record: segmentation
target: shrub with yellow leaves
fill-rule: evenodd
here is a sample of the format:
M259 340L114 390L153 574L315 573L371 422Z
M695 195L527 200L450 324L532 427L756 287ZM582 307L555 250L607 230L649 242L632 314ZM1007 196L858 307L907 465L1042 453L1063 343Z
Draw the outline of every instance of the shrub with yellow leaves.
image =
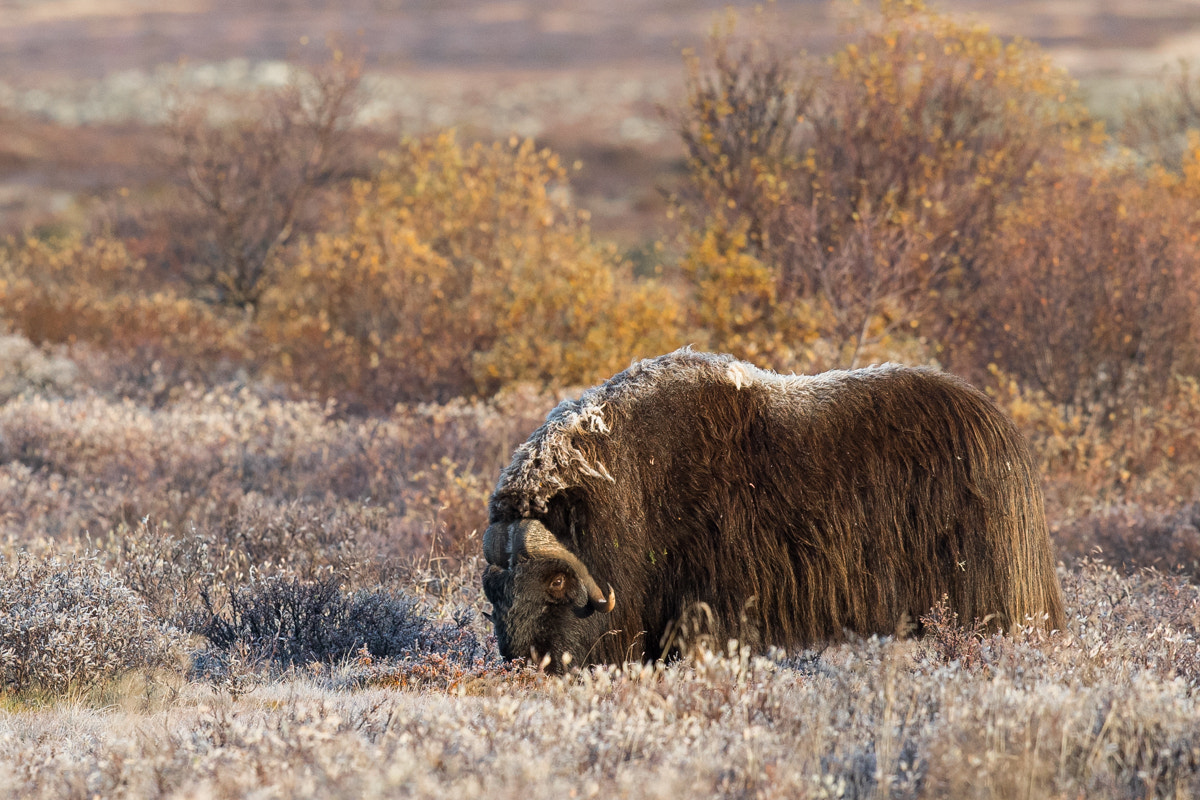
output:
M408 142L390 157L378 178L355 186L352 224L345 232L320 234L302 248L299 261L264 299L259 320L274 349L278 373L308 390L346 397L370 407L389 407L397 402L492 393L505 384L522 381L559 384L590 383L623 367L634 357L655 354L676 345L677 309L672 296L654 282L638 282L612 248L593 243L583 214L570 206L567 174L555 155L527 141L463 146L448 132Z
M716 226L710 226L697 234L682 263L683 272L691 283L693 291L692 323L697 327L705 347L729 352L744 359L775 364L795 363L799 358L796 348L811 342L820 332L807 325L807 315L782 313L783 309L777 301L776 284L772 270L748 250L746 230L724 230Z

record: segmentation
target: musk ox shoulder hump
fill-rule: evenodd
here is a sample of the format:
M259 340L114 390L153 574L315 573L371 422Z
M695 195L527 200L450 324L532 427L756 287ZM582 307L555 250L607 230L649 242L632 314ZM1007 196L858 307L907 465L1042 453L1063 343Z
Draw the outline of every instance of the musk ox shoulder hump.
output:
M550 411L544 423L516 450L510 464L502 471L490 504L492 517L518 518L545 511L549 500L556 494L592 479L614 481L597 445L612 434L618 409L627 409L659 395L671 396L678 388L703 386L730 387L739 392L758 390L768 394L786 396L788 404L804 409L854 372L834 371L812 376L781 375L722 354L704 353L685 348L662 356L638 361L603 383L586 390L577 400L565 400ZM905 368L886 365L861 371L857 374Z

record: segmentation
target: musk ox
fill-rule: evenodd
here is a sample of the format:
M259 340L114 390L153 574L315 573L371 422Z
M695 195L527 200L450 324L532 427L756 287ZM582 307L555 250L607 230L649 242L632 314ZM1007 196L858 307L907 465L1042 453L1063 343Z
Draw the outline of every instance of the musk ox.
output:
M489 525L482 540L487 563L483 583L502 656L547 659L550 668L669 655L673 628L691 609L704 608L707 632L719 644L732 637L755 648L810 646L854 634L893 633L907 621L914 624L945 594L962 621L982 620L1001 632L1030 620L1046 628L1062 628L1064 619L1037 471L1022 436L984 394L952 376L930 369L888 365L807 376L781 376L733 358L684 350L641 362L554 409L503 470L489 504Z

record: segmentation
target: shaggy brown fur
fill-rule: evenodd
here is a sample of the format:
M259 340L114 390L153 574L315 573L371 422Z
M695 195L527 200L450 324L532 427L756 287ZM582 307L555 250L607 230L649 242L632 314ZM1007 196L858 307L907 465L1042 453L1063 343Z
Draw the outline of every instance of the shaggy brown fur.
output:
M904 621L915 622L945 594L962 621L983 620L997 631L1031 620L1048 630L1064 626L1063 607L1044 516L1038 473L1022 438L1011 423L983 394L960 380L934 370L891 365L808 376L779 376L728 357L683 350L638 364L553 410L504 470L488 506L492 523L539 519L586 567L601 587L611 583L617 600L612 613L593 613L545 594L544 585L565 568L536 559L493 564L483 578L504 656L549 655L555 667L565 650L579 663L663 657L668 631L694 608L704 608L716 643L732 637L756 646L800 647L837 639L845 633L893 633Z

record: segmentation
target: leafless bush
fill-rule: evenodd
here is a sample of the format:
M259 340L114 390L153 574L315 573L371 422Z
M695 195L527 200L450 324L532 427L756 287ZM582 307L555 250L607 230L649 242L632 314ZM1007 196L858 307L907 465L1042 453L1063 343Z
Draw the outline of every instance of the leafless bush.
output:
M1028 388L1044 391L1053 402L1077 406L1096 405L1100 421L1119 409L1153 404L1152 398L1165 396L1175 375L1193 375L1200 361L1200 332L1193 312L1200 290L1192 268L1198 251L1190 236L1181 235L1193 207L1141 175L1114 170L1077 176L1064 175L1053 187L1031 193L1007 210L985 250L990 255L981 273L972 325L979 363L996 362Z
M982 656L982 644L987 634L987 626L983 621L976 620L968 627L961 623L957 613L949 609L948 596L944 595L920 620L925 636L922 643L940 660L947 663L956 662L967 670L978 664Z
M358 109L361 62L336 51L327 65L307 71L298 70L282 89L261 91L236 108L232 122L213 120L203 102L179 101L170 126L173 145L170 162L187 200L164 220L175 227L175 241L191 239L179 257L186 276L194 286L223 304L255 308L265 288L271 284L278 255L313 211L312 200L321 189L344 175L348 167L349 128Z

